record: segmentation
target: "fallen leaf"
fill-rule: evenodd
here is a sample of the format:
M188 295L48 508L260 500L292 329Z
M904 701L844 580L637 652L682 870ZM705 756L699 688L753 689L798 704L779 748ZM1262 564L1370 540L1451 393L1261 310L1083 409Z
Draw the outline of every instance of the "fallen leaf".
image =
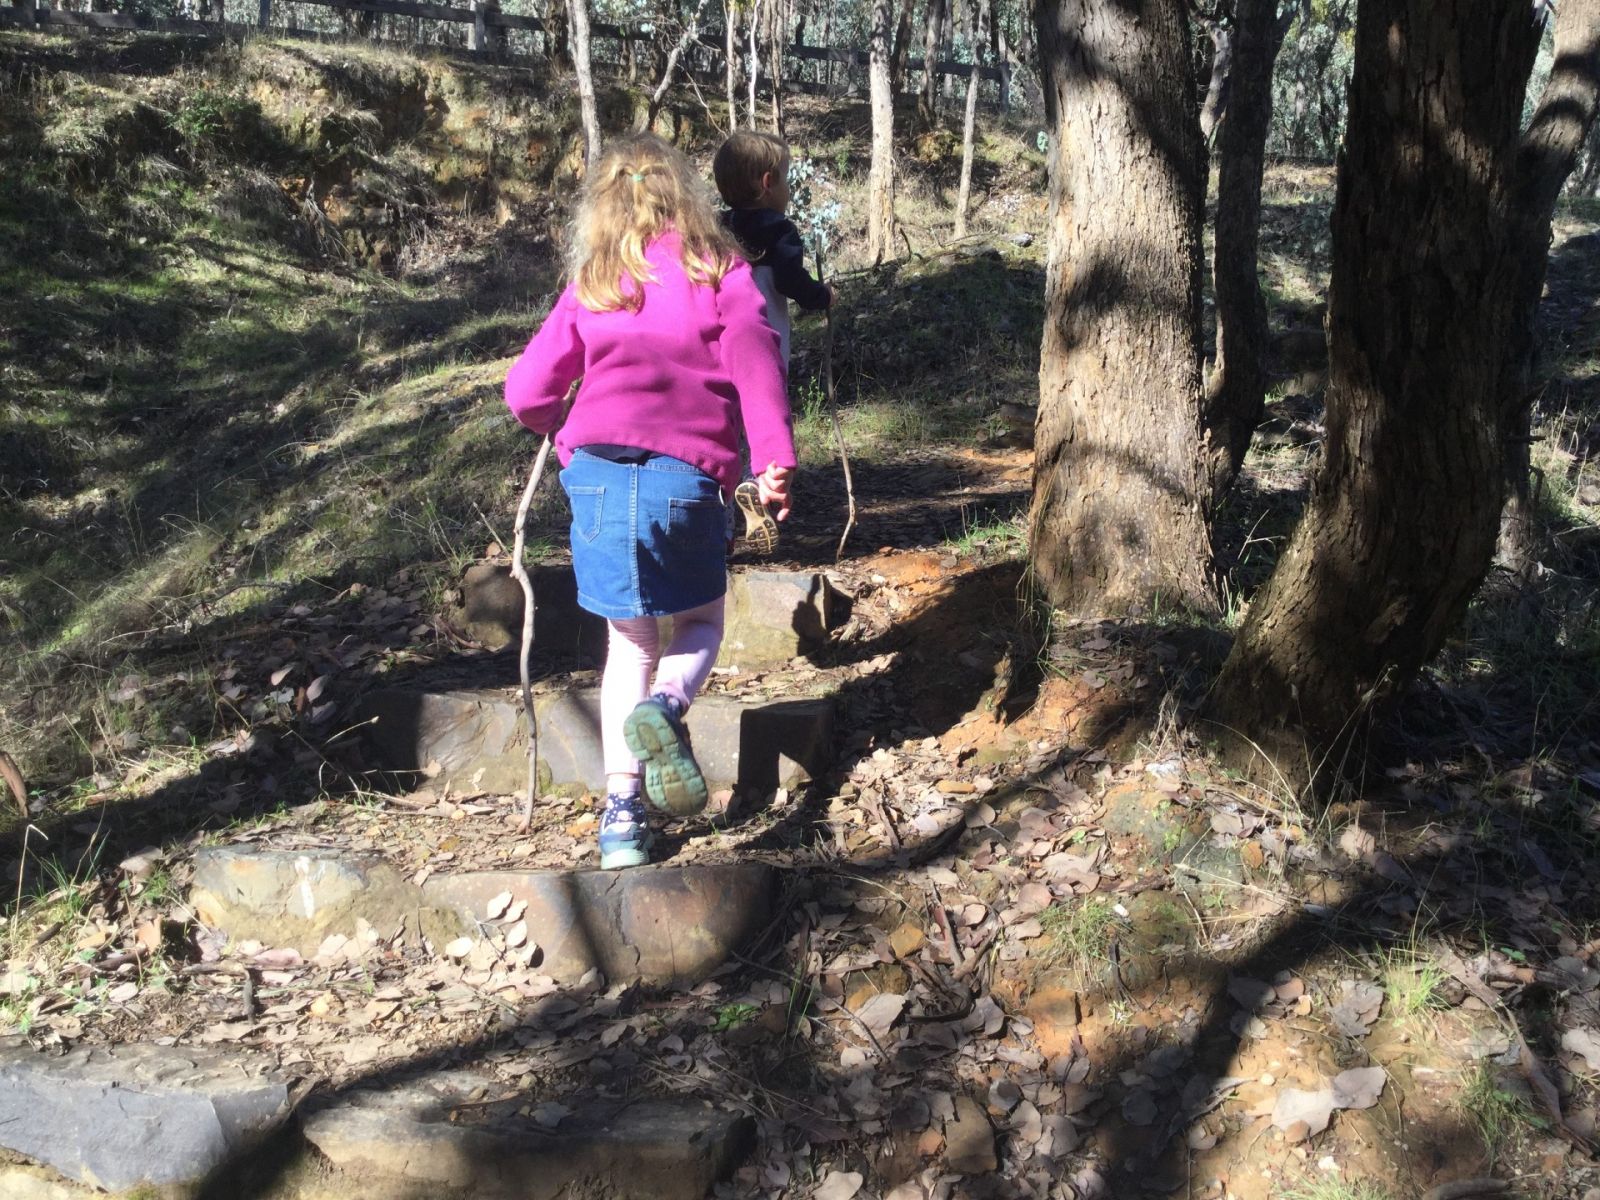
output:
M1245 1010L1252 1013L1258 1012L1276 998L1276 991L1273 986L1262 981L1241 977L1231 977L1228 984L1228 993Z
M1375 1105L1384 1089L1386 1081L1386 1073L1382 1067L1375 1066L1363 1068L1353 1068L1340 1073L1330 1082L1336 1108L1367 1109Z
M1562 1036L1561 1045L1564 1050L1582 1056L1590 1071L1600 1071L1600 1037L1592 1030L1586 1028L1568 1029Z
M857 1015L864 1026L880 1039L885 1036L898 1018L905 1007L906 999L904 995L893 993L880 993L870 998L858 1011Z
M1321 1132L1327 1128L1336 1105L1332 1088L1325 1088L1314 1092L1293 1088L1283 1088L1279 1092L1271 1114L1272 1124L1286 1133L1291 1140L1297 1141Z
M1030 1146L1039 1142L1043 1134L1043 1118L1038 1108L1031 1101L1023 1100L1013 1113L1011 1127L1015 1136L1025 1144Z
M1019 912L1025 916L1035 915L1050 907L1054 899L1047 885L1035 882L1030 882L1019 889L1016 896L1015 905Z
M458 959L464 958L471 953L476 944L475 938L463 936L448 943L444 948L444 952L448 957Z
M1346 980L1341 982L1342 998L1330 1011L1330 1016L1339 1031L1349 1037L1365 1037L1381 1011L1383 996L1382 988L1373 983Z
M525 944L528 936L527 922L519 920L505 930L505 944L511 948L516 948Z
M110 1002L120 1004L128 1002L137 996L139 992L139 983L132 981L128 981L117 986L110 991L107 997Z
M862 1174L851 1172L832 1171L812 1194L814 1200L851 1200L861 1189L864 1179Z
M1337 842L1338 847L1348 858L1360 860L1377 849L1375 836L1356 825L1351 825L1344 830Z
M486 916L489 921L498 920L508 911L513 899L512 894L508 891L497 894L489 900L486 910Z
M1022 1089L1015 1083L1007 1079L999 1079L992 1084L989 1093L989 1102L992 1107L1008 1114L1022 1099Z
M1125 1120L1136 1126L1148 1126L1154 1122L1159 1114L1159 1110L1155 1097L1150 1090L1142 1088L1130 1092L1125 1098L1122 1105L1122 1112Z

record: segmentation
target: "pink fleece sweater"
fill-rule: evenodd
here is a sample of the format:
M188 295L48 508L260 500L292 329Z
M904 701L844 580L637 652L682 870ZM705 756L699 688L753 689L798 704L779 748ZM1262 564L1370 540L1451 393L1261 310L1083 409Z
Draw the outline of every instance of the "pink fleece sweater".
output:
M598 443L634 446L687 461L718 481L729 499L741 476L739 445L741 418L754 469L796 465L778 336L765 319L765 300L745 262L737 262L716 288L693 284L681 267L679 238L668 233L646 250L657 281L645 284L640 311L593 312L580 305L570 284L510 371L505 384L506 402L518 421L536 432L547 432L561 422L563 401L572 380L583 377L579 393L556 439L557 455L565 466L575 449Z

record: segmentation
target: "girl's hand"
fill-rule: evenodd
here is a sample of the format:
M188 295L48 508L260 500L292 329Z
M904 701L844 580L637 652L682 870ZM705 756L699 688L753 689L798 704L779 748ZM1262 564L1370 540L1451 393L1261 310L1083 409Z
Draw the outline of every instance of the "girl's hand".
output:
M761 502L766 505L777 505L776 520L781 522L787 519L791 510L790 483L795 469L769 463L764 471L755 477Z

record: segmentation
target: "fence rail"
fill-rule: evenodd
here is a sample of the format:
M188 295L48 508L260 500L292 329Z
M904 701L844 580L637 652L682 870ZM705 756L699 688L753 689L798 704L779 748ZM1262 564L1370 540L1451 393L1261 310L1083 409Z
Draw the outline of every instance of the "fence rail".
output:
M420 0L260 0L256 24L220 19L145 16L111 12L80 12L51 7L43 0L11 0L10 7L0 6L0 27L45 27L241 36L271 27L274 3L283 6L303 4L356 13L398 16L470 26L467 49L472 54L516 61L520 56L507 55L496 46L508 30L536 33L548 32L548 23L537 17L502 13L496 0L474 0L467 9ZM849 66L867 66L870 53L860 49L790 45L784 48L784 61L810 61ZM620 41L626 45L649 40L649 34L610 23L596 22L591 25L591 38ZM979 78L998 85L1000 107L1009 108L1010 65L979 67ZM935 60L934 72L967 78L973 65L950 60ZM330 34L291 27L271 29L273 33L288 37L326 39ZM719 38L704 35L698 42L714 51L723 49ZM223 0L199 0L200 4L221 14ZM906 68L921 73L925 67L922 59L910 59ZM802 81L785 79L785 85L808 90Z

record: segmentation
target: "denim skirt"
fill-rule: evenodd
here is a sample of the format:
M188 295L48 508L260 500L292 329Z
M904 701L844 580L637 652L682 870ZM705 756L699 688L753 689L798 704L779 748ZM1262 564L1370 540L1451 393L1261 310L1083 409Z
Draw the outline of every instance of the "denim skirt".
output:
M710 602L726 592L727 523L725 505L717 482L687 462L658 454L641 463L620 463L577 449L560 477L572 508L571 549L581 607L608 619L670 616Z

